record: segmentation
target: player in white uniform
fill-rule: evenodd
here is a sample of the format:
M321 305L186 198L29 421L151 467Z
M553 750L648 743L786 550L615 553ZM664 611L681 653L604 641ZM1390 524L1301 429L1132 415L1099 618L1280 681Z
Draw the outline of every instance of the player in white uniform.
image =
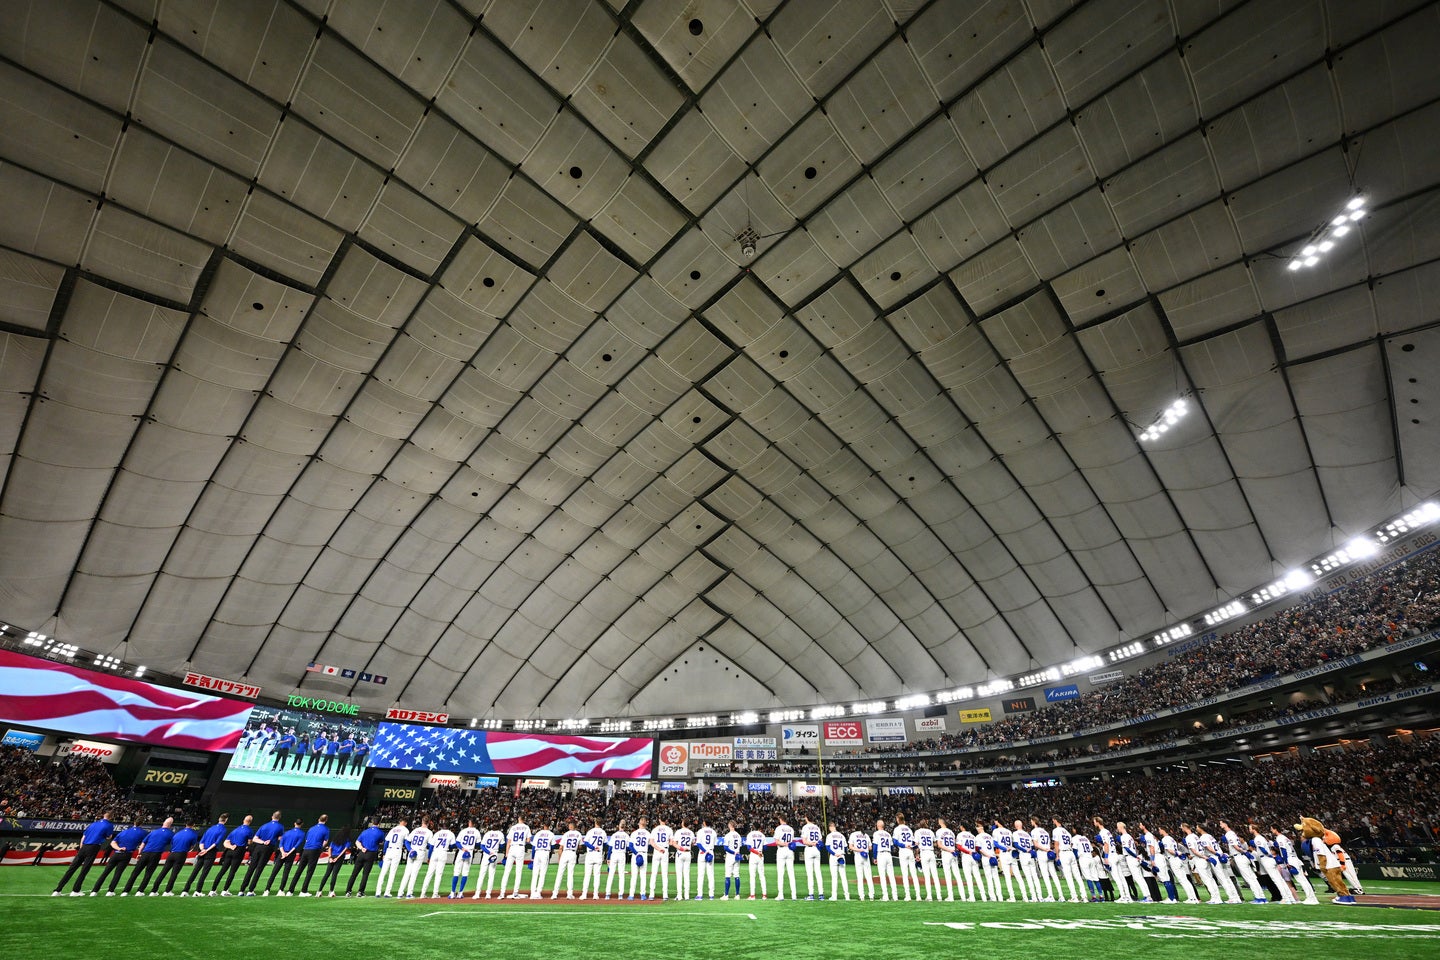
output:
M848 837L848 848L854 855L857 896L859 900L874 899L874 890L870 859L871 844L869 835L862 830L856 830Z
M466 826L460 830L455 839L456 855L452 871L452 888L450 898L463 898L464 891L482 834L475 826L473 820L468 820Z
M1000 875L1004 878L1008 892L1008 902L1016 902L1014 881L1020 875L1013 848L1013 837L1010 830L997 820L992 823L990 833L994 842ZM1029 900L1023 877L1020 878L1021 900Z
M524 869L527 848L532 838L532 831L521 819L508 829L505 839L505 864L500 883L500 895L503 900L506 896L511 872L515 871L515 885L508 897L519 898Z
M1158 858L1163 858L1166 862L1171 876L1185 896L1184 904L1196 904L1200 902L1190 878L1189 852L1187 847L1170 834L1166 828L1160 827L1158 845L1159 849ZM1147 832L1145 836L1148 845L1152 836ZM1173 899L1176 892L1172 889L1171 894Z
M565 833L560 836L557 843L560 850L555 883L550 899L558 898L562 879L566 887L566 899L573 899L573 879L582 840L582 836L572 821L568 821Z
M773 841L776 848L777 884L777 900L784 900L785 881L788 875L791 892L791 899L798 899L797 886L794 868L794 847L796 843L795 832L783 816L778 818L778 823L773 836Z
M1137 899L1142 903L1154 902L1150 896L1149 888L1143 874L1139 848L1135 838L1128 831L1127 825L1123 822L1118 822L1115 840L1119 848L1119 853L1125 864L1126 872L1132 880L1139 895Z
M615 832L609 836L609 871L605 886L604 899L609 899L613 882L619 878L619 897L624 898L626 894L625 872L627 852L631 849L629 834L626 830L626 822L621 820Z
M913 829L905 822L903 814L897 816L892 836L894 848L897 850L900 869L899 884L904 893L904 900L911 901L911 889L913 885L915 899L919 900L920 892Z
M1281 903L1297 904L1294 893L1282 875L1278 866L1275 844L1271 839L1261 832L1259 826L1252 823L1247 826L1252 838L1250 842L1259 868L1271 881L1281 896Z
M641 817L635 830L630 833L628 848L631 854L630 889L629 899L635 899L637 892L641 900L648 899L646 884L646 874L647 858L650 852L651 839L646 819Z
M1316 905L1319 901L1306 873L1302 859L1298 856L1292 840L1278 828L1271 828L1277 850L1277 859L1282 870L1289 873L1297 891L1303 898L1302 902L1308 905Z
M1097 816L1093 821L1097 829L1095 840L1095 854L1099 860L1102 868L1100 880L1103 884L1107 870L1116 902L1123 903L1133 902L1126 878L1125 866L1113 835Z
M1144 823L1137 823L1138 834L1137 842L1143 867L1149 870L1155 878L1160 902L1173 903L1178 901L1175 881L1172 879L1169 861L1162 851L1158 837L1149 830Z
M961 898L964 898L963 880L956 856L956 837L954 831L950 830L943 819L937 819L936 844L940 851L940 872L947 889L947 901L954 902L956 889L961 890Z
M671 829L662 819L653 830L651 836L651 867L648 885L648 896L654 898L656 894L655 881L659 877L663 899L668 900L670 855L673 833Z
M840 891L843 887L844 900L849 901L850 895L848 877L845 870L845 860L848 843L847 837L840 831L835 823L831 821L830 830L823 842L829 853L830 897L832 901L838 899Z
M384 843L381 871L377 882L376 897L389 897L391 888L397 878L406 850L409 833L406 820L402 818L387 834Z
M407 844L406 862L398 896L402 899L414 899L416 882L421 866L428 861L429 847L432 835L431 823L428 818L411 831Z
M999 880L999 859L994 838L985 828L983 823L977 822L975 832L976 850L985 888L991 900L1000 901L1002 896Z
M1064 902L1064 897L1057 872L1058 854L1053 845L1051 833L1034 818L1030 818L1030 832L1032 840L1040 889L1036 892L1044 902Z
M1022 885L1028 888L1026 895L1027 901L1040 899L1039 892L1039 878L1033 838L1021 820L1015 820L1012 832L1012 842L1022 881Z
M925 885L925 900L933 900L941 894L940 876L937 869L936 846L936 838L934 832L930 829L926 820L921 820L914 834L914 842L918 856L919 867L918 871Z
M956 835L955 843L957 860L965 880L964 893L967 902L974 902L977 898L981 901L987 901L989 896L983 881L983 871L975 835L968 829L963 827Z
M690 868L692 860L695 837L694 833L682 818L680 827L675 833L672 843L676 852L674 865L677 884L677 900L688 900L690 895Z
M1198 832L1201 845L1213 876L1225 894L1227 903L1237 904L1242 902L1238 888L1226 867L1229 858L1220 843L1202 826Z
M763 862L764 848L768 842L766 835L756 828L745 836L745 845L748 851L749 884L751 892L748 899L755 900L758 887L761 899L768 899L767 880Z
M745 839L738 831L734 821L729 821L727 831L722 840L724 851L724 892L720 900L729 900L733 880L734 889L736 900L741 896L741 861L745 846Z
M547 826L543 826L532 836L532 874L530 890L530 899L541 899L544 895L550 859L557 842L557 837Z
M877 820L876 828L871 837L872 856L876 865L882 901L898 900L899 895L896 885L892 852L893 839L891 833L887 831L883 820Z
M708 883L708 898L714 900L715 893L714 863L719 843L719 835L703 818L700 827L695 833L696 901L705 897Z
M820 828L807 817L798 832L798 839L803 846L803 856L806 878L807 900L824 899L824 885L821 870L821 851L824 841Z
M1102 881L1103 870L1099 863L1090 839L1083 834L1073 834L1072 839L1077 861L1077 869L1083 879L1087 894L1087 901L1093 903L1105 901Z
M596 898L600 897L601 878L603 863L603 852L609 837L597 819L589 831L582 837L584 873L582 883L581 899L585 899L593 893Z
M1253 896L1252 903L1268 903L1268 898L1254 870L1255 858L1248 845L1226 822L1220 821L1218 825L1223 833L1226 850L1230 857L1232 865L1249 886Z
M1072 834L1064 826L1059 818L1052 818L1053 830L1051 837L1060 871L1064 878L1070 893L1070 902L1075 903L1081 902L1080 890L1085 889L1086 883L1081 872ZM1057 898L1059 888L1057 883Z
M455 835L452 831L443 828L433 832L430 839L430 853L427 871L420 887L420 897L424 898L433 878L434 882L434 896L438 898L444 877L450 850L455 843Z
M1184 844L1189 855L1188 863L1207 891L1209 905L1216 905L1222 903L1223 899L1210 862L1210 854L1201 838L1188 823L1182 823L1181 827Z

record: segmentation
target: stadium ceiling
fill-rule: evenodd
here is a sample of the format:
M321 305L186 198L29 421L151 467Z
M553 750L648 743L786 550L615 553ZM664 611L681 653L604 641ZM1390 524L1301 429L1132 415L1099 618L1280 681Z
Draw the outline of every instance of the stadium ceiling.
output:
M1434 4L1300 0L935 0L691 0L366 0L9 0L0 19L0 618L134 662L250 679L267 687L485 716L615 716L891 697L1059 663L1201 612L1324 552L1440 488L1440 445L1429 410L1440 403L1440 149L1440 9ZM1323 252L1330 223L1359 195L1367 214ZM387 677L386 685L305 673L311 661Z

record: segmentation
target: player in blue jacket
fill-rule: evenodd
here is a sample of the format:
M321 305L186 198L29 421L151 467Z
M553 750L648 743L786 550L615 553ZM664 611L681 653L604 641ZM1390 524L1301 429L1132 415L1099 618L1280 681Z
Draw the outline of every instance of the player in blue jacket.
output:
M321 814L316 823L306 831L299 863L288 890L293 894L297 885L301 887L300 897L307 897L311 895L307 890L322 851L330 840L330 833L327 825L328 815Z
M136 896L145 897L145 889L161 860L175 834L173 827L173 818L167 818L161 826L148 832L139 849L139 855L121 896L129 896L138 881L140 888Z
M220 870L209 894L230 897L229 887L243 860L250 840L254 833L251 814L243 818L242 824L228 833L221 844L225 851L222 856Z
M133 823L110 840L111 851L104 870L90 892L90 896L96 896L108 877L111 881L106 896L114 896L125 869L147 835L147 831Z
M223 850L222 843L228 832L228 814L223 813L217 818L217 822L206 829L199 840L194 865L180 896L189 897L192 886L196 888L196 895L203 895L206 876Z
M359 896L364 896L370 873L383 847L385 840L385 831L378 826L375 820L371 818L356 839L354 865L344 896L349 898L359 878Z
M199 833L187 823L172 837L163 866L155 880L149 895L173 896L173 887L186 860L189 852L199 840ZM162 885L166 886L164 892L159 892Z
M302 820L296 819L290 829L285 831L275 843L276 848L276 860L261 896L269 896L278 876L279 884L278 896L288 896L287 888L292 868L298 861L305 833Z
M65 886L72 875L76 875L74 887L69 896L82 896L81 888L86 875L96 859L115 833L115 825L109 820L110 814L107 810L100 818L88 826L83 833L80 847L51 896L61 895Z

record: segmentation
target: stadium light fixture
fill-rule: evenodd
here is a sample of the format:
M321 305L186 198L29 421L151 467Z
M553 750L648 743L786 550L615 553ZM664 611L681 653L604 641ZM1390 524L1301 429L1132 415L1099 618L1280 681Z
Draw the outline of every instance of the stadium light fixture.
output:
M895 703L895 710L900 711L911 710L931 705L931 697L926 694L917 694L898 699Z
M1139 434L1140 443L1155 442L1189 413L1189 404L1185 398L1181 397L1172 402L1160 413L1152 424Z
M813 708L810 712L810 719L815 720L820 720L841 717L845 712L845 708L840 706L821 706Z
M986 684L976 687L976 695L984 697L1002 693L1006 693L1014 689L1016 685L1013 681L1006 679L998 679Z
M857 715L877 714L884 712L886 706L885 701L876 701L865 703L859 703L852 705L851 710L852 714Z
M1086 656L1070 662L1061 667L1062 676L1067 677L1098 669L1105 663L1100 656Z
M1316 266L1324 256L1334 249L1337 241L1350 233L1354 224L1365 217L1367 213L1365 196L1359 195L1350 198L1340 212L1312 234L1304 245L1287 263L1287 271L1296 272Z
M1242 614L1248 609L1242 600L1234 600L1206 614L1204 618L1206 626L1215 626Z
M1411 531L1440 519L1440 506L1433 502L1425 502L1414 509L1384 525L1375 532L1375 538L1384 544Z
M1114 663L1133 657L1143 652L1143 644L1137 642L1133 642L1110 651L1107 656L1109 662Z
M1189 623L1182 623L1154 635L1152 639L1155 646L1163 646L1193 634L1193 629Z

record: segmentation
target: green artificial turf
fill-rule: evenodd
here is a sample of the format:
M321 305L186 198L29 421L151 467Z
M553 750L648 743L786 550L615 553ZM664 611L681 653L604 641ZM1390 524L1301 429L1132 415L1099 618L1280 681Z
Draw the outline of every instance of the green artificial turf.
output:
M1371 960L1397 960L1440 955L1440 912L1333 906L1322 896L1321 906L1209 906L911 902L701 901L583 903L506 901L406 901L381 899L50 897L63 868L25 866L0 869L0 957L102 960L234 960L330 957L396 960L447 958L714 958L718 960L837 960L852 957L917 960L939 957L1090 959L1104 956L1163 958L1361 956ZM1366 894L1440 893L1440 884L1371 882ZM1110 920L1108 929L1063 929L1066 922ZM1184 920L1118 921L1137 917L1196 918L1186 928ZM1037 920L1052 921L1044 929L1025 929ZM1238 923L1220 928L1203 921Z

